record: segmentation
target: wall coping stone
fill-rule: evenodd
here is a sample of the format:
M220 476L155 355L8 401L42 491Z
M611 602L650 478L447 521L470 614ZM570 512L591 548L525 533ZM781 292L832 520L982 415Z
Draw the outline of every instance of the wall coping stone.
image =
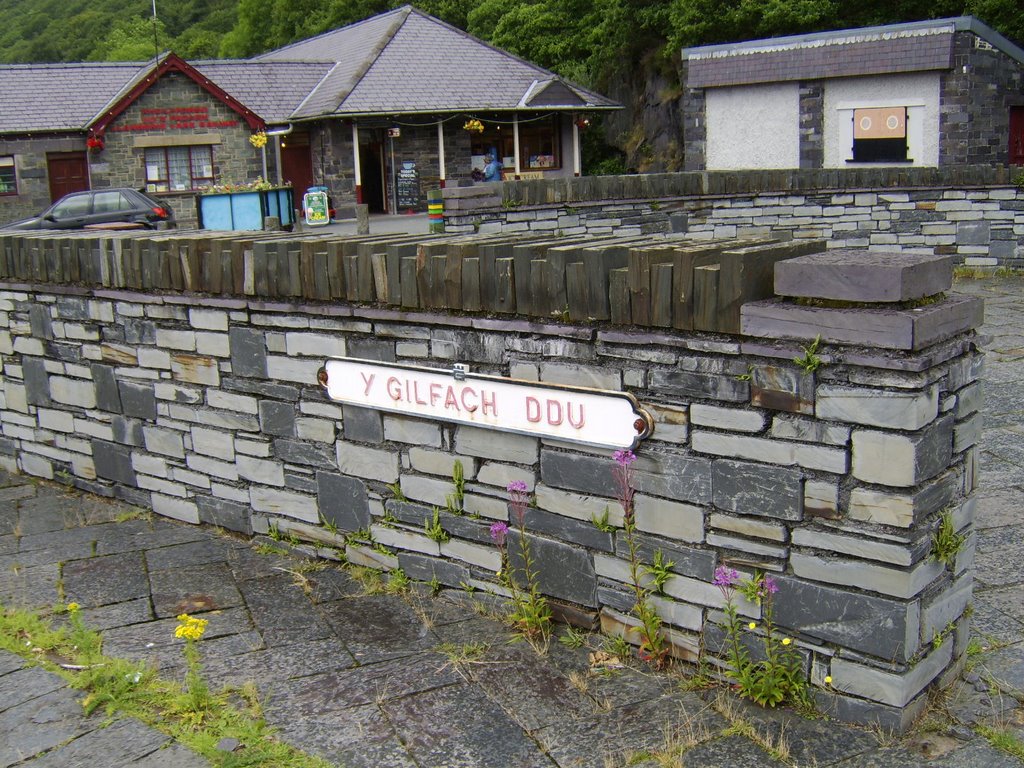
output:
M865 251L850 249L835 249L827 252L787 259L776 264L774 285L776 294L789 297L811 297L821 299L860 302L896 302L912 300L941 293L952 286L952 259L947 256L925 257L917 254Z

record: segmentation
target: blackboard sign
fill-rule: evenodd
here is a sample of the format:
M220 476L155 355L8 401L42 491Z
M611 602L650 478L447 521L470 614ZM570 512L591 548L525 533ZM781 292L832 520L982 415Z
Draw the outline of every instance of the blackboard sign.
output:
M397 172L396 188L397 204L397 209L418 209L420 205L420 188L418 172L415 162L410 160L404 160Z

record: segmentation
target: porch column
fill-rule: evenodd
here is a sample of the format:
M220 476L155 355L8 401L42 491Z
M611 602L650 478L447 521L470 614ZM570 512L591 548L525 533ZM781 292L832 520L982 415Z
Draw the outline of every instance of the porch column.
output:
M513 118L514 146L514 178L519 180L521 171L520 150L520 143L519 124L518 113L514 113Z
M572 116L572 138L573 168L574 176L579 177L581 174L581 163L580 140L578 118L575 112Z
M362 196L361 172L359 146L359 133L357 120L352 120L352 127L353 155L354 163L353 165L354 171L355 191L356 203L361 205L363 201Z
M276 180L277 186L283 186L282 155L281 148L282 134L274 134L274 143Z
M437 124L438 140L439 175L440 177L440 187L444 189L446 181L446 164L444 142L444 133L443 129L444 121L440 117Z

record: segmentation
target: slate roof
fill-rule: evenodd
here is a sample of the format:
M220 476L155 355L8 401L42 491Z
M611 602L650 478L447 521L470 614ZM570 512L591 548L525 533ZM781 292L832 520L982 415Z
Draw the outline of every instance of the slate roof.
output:
M152 66L152 62L144 63L97 63L0 65L0 133L27 133L53 131L82 130L108 102L117 95L128 81L133 81L138 74Z
M973 17L957 17L934 20L767 39L684 49L682 55L688 66L687 86L699 88L949 69L953 63L953 39L956 32L969 31L1015 60L1024 63L1024 51Z
M529 110L532 105L524 98L540 84L555 80L565 86L561 101L542 104L544 109L606 109L619 107L614 101L561 80L551 72L491 46L409 5L387 13L256 57L257 61L307 60L326 57L338 65L293 116L298 119L329 115L343 116L437 112Z
M211 60L190 62L192 67L269 124L322 117L473 111L616 109L619 104L560 79L555 74L487 44L412 7L405 7L245 60ZM58 131L84 131L149 75L157 63L149 62L0 65L0 134Z

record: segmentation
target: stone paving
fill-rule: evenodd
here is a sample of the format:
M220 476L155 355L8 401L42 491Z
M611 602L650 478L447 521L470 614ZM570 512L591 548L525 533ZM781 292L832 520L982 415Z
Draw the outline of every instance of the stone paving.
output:
M977 726L1005 727L1024 740L1024 721L1017 702L1024 688L1024 442L1024 283L1017 278L958 282L955 289L987 298L988 364L973 617L976 651L969 671L941 697L911 735L899 740L869 729L759 709L716 691L686 691L680 674L655 674L639 666L610 670L592 668L588 650L554 642L542 657L479 608L480 596L451 591L434 598L421 587L402 597L375 592L335 565L267 551L269 542L260 545L156 517L119 521L129 507L21 477L0 477L0 603L44 610L63 601L79 602L85 623L102 631L107 655L151 661L167 677L183 676L182 644L173 637L177 613L200 613L211 621L201 645L206 676L213 686L255 683L265 702L267 719L294 746L345 768L571 768L646 766L934 766L999 768L1024 764L978 736ZM0 651L0 768L91 765L190 768L207 762L141 722L83 716L79 693L66 687L60 678ZM734 725L741 721L788 746L790 757L783 763Z

